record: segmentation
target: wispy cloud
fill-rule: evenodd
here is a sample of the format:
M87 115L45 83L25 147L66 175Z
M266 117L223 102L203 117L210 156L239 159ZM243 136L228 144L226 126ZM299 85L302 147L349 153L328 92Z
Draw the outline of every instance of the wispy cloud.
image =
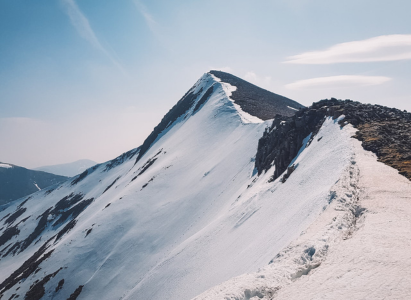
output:
M399 35L385 35L359 41L355 41L337 44L325 50L308 52L288 57L284 63L301 64L328 64L337 63L360 62L368 62L391 61L411 59L411 35Z
M157 22L152 15L153 14L150 14L147 8L142 2L138 0L134 0L134 3L137 9L144 18L147 25L152 32L156 34L158 33L158 24Z
M170 35L166 33L168 29L160 24L149 10L146 5L144 5L142 1L138 0L132 0L136 8L138 13L142 16L149 30L162 48L166 49L168 51L172 52L174 51L172 47L170 47Z
M75 28L81 37L88 41L91 45L107 56L123 73L126 73L124 69L120 63L115 58L101 43L97 37L91 26L89 21L86 17L82 12L74 0L61 0L66 13L69 17L72 24Z
M351 75L341 75L339 76L334 76L313 78L304 80L297 81L286 85L286 88L291 89L297 89L334 88L356 87L367 86L378 85L382 84L391 80L391 78L382 76L373 76Z

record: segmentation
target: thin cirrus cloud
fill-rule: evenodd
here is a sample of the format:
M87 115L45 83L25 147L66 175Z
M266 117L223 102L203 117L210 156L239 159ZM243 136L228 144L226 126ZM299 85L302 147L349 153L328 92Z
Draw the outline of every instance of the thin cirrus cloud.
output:
M150 12L146 5L145 5L139 0L134 0L133 2L138 12L143 18L148 28L152 34L157 40L163 48L170 50L171 50L167 43L168 39L166 34L164 34L164 27L162 27L160 23L154 18L152 13L150 13Z
M362 62L374 62L389 61L406 60L411 59L411 35L401 34L397 34L395 35L387 35L379 36L363 40L337 44L329 48L324 50L307 52L289 57L286 59L285 63L296 64L328 64L339 63Z
M74 0L61 0L61 2L67 15L68 15L72 24L75 28L80 36L90 43L94 47L108 57L116 67L120 69L124 74L126 73L122 65L118 61L101 43L97 37L91 26L89 21L85 15L82 12Z
M156 33L158 24L155 20L154 18L149 12L146 6L138 0L134 0L134 3L137 9L144 18L147 25L153 33Z
M391 78L383 76L374 76L352 75L341 75L337 76L320 77L302 80L291 83L286 85L286 88L295 90L302 89L336 88L357 87L369 86L378 85L385 83L391 80Z

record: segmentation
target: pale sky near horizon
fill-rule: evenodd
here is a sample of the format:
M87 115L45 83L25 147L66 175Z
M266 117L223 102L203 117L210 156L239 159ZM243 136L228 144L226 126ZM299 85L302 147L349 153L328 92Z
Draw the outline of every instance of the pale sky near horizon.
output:
M229 72L264 88L307 105L319 100L332 97L390 106L411 111L411 17L411 0L380 1L376 0L255 0L197 1L135 0L112 1L100 0L0 0L0 161L31 168L87 159L103 162L140 145L165 114L197 80L204 73L214 68Z

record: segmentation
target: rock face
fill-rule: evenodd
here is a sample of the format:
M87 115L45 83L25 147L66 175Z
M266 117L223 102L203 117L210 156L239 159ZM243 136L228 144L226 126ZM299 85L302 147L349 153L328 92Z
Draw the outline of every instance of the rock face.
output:
M312 132L317 132L321 125L325 115L325 109L318 110L310 108L301 109L294 117L283 117L277 114L270 128L267 128L262 137L259 141L255 165L259 174L270 169L273 164L275 169L272 179L274 180L280 176L287 168L303 144L304 139Z
M278 178L287 168L302 146L305 138L312 133L311 137L307 142L307 146L319 130L325 117L330 116L334 119L344 115L344 119L340 121L341 127L349 123L359 130L354 137L360 140L365 150L374 152L379 160L396 169L407 178L411 180L411 113L378 105L364 104L349 100L341 101L333 98L329 100L322 100L307 108L303 108L291 117L276 116L270 128L266 130L259 142L255 165L259 174L270 169L273 164L275 169L272 179Z
M263 120L268 120L273 118L277 114L284 116L293 116L299 109L304 107L304 106L290 99L263 89L237 77L228 73L213 70L208 72L222 81L236 87L236 91L232 92L231 99L242 108L242 110Z

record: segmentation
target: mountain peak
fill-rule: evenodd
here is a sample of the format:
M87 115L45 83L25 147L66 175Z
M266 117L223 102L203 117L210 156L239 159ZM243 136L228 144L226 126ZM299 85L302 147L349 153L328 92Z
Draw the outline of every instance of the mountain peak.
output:
M260 122L274 118L277 114L283 116L291 116L304 106L292 100L263 89L256 86L231 74L219 71L212 70L203 75L173 107L169 111L146 139L142 145L136 161L137 163L151 146L169 129L179 120L186 119L190 112L194 115L207 101L219 89L220 84L223 89L226 97L234 106L243 122L247 123L252 122Z
M222 82L227 83L236 88L230 97L234 102L239 105L244 112L263 120L273 119L275 115L290 116L294 115L296 111L304 107L304 106L295 101L280 95L270 92L231 74L220 71L212 70L208 72Z

